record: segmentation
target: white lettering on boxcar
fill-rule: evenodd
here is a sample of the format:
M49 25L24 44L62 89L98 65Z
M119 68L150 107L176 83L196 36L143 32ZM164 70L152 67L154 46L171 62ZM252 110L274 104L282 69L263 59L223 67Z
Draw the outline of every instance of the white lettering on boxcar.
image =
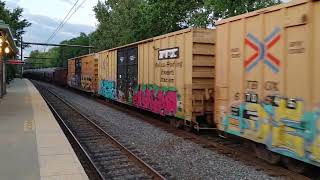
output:
M170 48L172 49L167 49L159 50L158 58L159 60L172 59L179 58L179 48Z

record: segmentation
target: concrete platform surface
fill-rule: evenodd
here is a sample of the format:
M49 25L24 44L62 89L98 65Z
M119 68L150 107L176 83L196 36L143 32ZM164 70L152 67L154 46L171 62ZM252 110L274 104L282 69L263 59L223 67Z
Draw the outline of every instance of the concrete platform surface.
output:
M84 180L88 179L80 163L71 146L47 105L37 90L30 81L23 79L16 79L8 86L7 93L2 100L0 98L0 180L35 180L39 179L44 180Z

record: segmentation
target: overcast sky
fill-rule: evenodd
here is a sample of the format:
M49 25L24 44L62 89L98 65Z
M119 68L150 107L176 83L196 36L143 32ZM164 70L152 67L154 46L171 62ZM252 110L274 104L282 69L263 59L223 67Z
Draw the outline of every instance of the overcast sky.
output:
M33 24L32 26L26 29L27 33L23 35L24 41L33 42L45 42L50 36L67 14L73 5L77 0L5 0L7 7L11 8L20 7L24 8L23 17ZM79 32L89 33L95 30L97 25L97 21L93 11L93 7L97 4L98 0L86 0L82 7L74 14L65 26L64 26L50 43L58 43L64 40L76 37L81 33ZM32 50L33 49L44 49L37 46L33 46ZM79 0L78 5L83 1L84 0ZM27 52L31 51L30 47Z
M26 29L26 32L23 37L24 41L31 42L45 42L50 36L64 18L73 5L77 0L5 0L7 7L12 8L21 7L24 9L23 16L25 18L32 23L32 26ZM75 13L65 26L64 26L50 43L58 43L64 40L76 37L82 32L87 34L95 30L97 25L97 21L93 11L93 7L97 4L98 0L86 0L82 7ZM26 54L35 49L44 50L39 46L34 46L31 48L26 49ZM84 0L79 0L78 4L80 4ZM282 0L286 2L291 0Z

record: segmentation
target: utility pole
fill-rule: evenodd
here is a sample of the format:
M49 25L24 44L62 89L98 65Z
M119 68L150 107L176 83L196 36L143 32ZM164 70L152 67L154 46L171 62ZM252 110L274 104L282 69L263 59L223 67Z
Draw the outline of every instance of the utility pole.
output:
M23 61L23 37L21 36L20 46L21 50L20 54L21 56L21 61Z
M20 51L21 58L21 61L23 61L23 38L21 35L21 37L20 41L21 39L20 44L20 49L21 53ZM20 75L22 79L22 77L24 69L24 67L25 66L21 65L21 75Z
M88 35L89 41L89 46L91 46L91 40L90 35ZM91 48L88 48L89 52L90 55L91 53Z

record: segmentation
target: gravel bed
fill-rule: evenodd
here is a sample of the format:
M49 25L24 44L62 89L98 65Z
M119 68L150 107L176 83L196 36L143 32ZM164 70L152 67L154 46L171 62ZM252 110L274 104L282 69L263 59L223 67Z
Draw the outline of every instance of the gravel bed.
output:
M280 179L267 175L262 171L258 171L255 167L249 166L240 161L235 160L226 156L204 148L192 142L176 136L142 121L123 112L116 110L87 98L61 88L50 85L54 91L65 98L74 105L91 118L101 122L104 128L113 133L119 135L118 139L122 142L129 144L161 167L165 171L171 174L176 179L246 179Z

